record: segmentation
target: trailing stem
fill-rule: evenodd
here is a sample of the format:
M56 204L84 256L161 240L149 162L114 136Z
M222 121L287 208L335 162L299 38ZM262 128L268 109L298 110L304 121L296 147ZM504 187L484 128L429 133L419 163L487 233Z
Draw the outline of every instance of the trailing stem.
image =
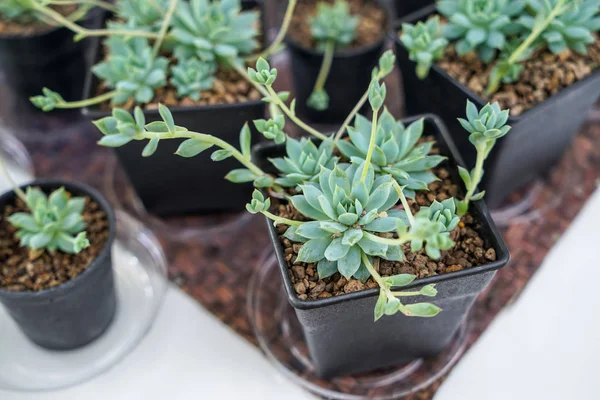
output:
M311 94L307 102L308 106L317 110L322 111L327 109L329 105L329 97L324 88L330 72L335 52L335 40L329 40L325 46L323 60Z
M155 58L158 55L163 42L175 11L179 0L171 0L169 7L165 16L164 20L153 47L153 54Z
M245 60L250 61L255 61L261 57L265 58L274 53L278 51L279 48L287 33L296 6L297 0L289 0L288 4L281 27L275 39L266 49L259 53L255 55L250 56Z

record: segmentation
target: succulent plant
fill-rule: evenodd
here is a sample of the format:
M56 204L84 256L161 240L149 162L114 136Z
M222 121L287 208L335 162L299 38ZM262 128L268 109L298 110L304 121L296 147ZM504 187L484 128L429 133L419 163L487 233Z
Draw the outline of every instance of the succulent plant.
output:
M469 141L475 146L477 153L476 165L471 172L462 167L459 167L459 173L468 191L464 200L457 201L458 215L464 215L468 209L469 201L482 199L486 191L475 194L474 193L483 176L483 165L498 139L506 135L510 130L512 126L506 125L509 117L509 110L501 110L498 103L488 104L478 111L476 106L468 100L466 110L467 119L458 119L463 128L470 134Z
M439 259L442 251L452 248L454 244L450 237L450 232L459 225L460 219L456 214L456 204L454 198L444 200L442 203L436 201L429 207L422 207L415 216L415 222L412 227L411 233L416 236L411 242L411 251L415 252L420 250L426 241L425 248L427 255L434 259Z
M33 10L33 6L36 0L3 0L0 6L0 16L8 20L29 20L35 18L35 13Z
M132 98L139 104L144 104L150 102L154 96L155 90L166 86L167 68L170 61L164 57L154 57L147 39L139 37L128 39L114 36L107 39L105 43L108 48L109 58L93 67L93 71L95 75L106 82L108 88L116 89L117 93L112 99L113 104L123 104Z
M390 260L403 260L401 246L390 246L371 240L368 235L385 232L394 232L404 216L402 212L389 211L398 202L399 197L393 186L393 179L389 175L376 178L373 169L364 162L359 168L353 165L338 165L332 169L322 168L318 178L318 182L301 184L302 195L293 196L290 200L296 210L306 217L316 221L305 223L297 227L291 226L285 234L290 240L304 242L298 254L298 262L317 263L317 269L320 277L325 278L338 271L347 278L355 277L364 281L370 276L361 259L361 253ZM361 179L362 171L365 167L369 169L365 181Z
M267 139L272 140L277 144L283 144L286 140L287 137L283 129L285 125L285 117L281 114L279 114L274 117L268 120L260 119L253 121L255 126L259 132L263 134Z
M337 163L338 157L333 157L334 147L333 139L329 139L322 141L318 147L313 143L311 139L303 138L299 140L288 138L286 144L286 157L269 159L272 164L277 168L280 173L280 177L275 182L284 187L297 187L302 184L308 182L316 182L321 171L321 168L333 169Z
M126 26L138 29L146 29L152 31L158 31L160 28L169 5L169 0L119 0L116 2L117 10L117 15L122 19L126 21Z
M420 79L424 79L429 73L433 61L440 59L443 56L445 47L448 45L448 41L442 36L439 17L437 16L425 21L427 23L419 22L415 25L403 23L400 39L409 52L409 59L417 63L416 71L417 75Z
M568 48L581 54L587 54L587 46L595 41L594 33L600 30L600 16L597 15L600 11L600 0L574 0L566 5L564 11L559 14L546 28L541 36L543 41L553 53L560 53ZM524 15L520 17L519 21L528 31L532 32L536 24L536 18L540 19L551 13L553 9L557 4L559 0L529 0L528 4L534 15Z
M506 42L506 36L516 33L522 28L512 20L522 12L526 4L525 0L440 0L437 6L438 11L450 20L443 30L444 34L450 40L459 40L456 44L456 50L459 56L475 50L483 62L488 63L494 59L498 50L502 50Z
M181 98L186 96L195 101L201 100L201 92L211 89L214 83L214 75L217 69L216 64L209 62L202 62L195 57L187 59L180 60L178 64L171 67L171 77L170 82L177 90L177 95Z
M316 15L309 20L311 33L319 49L324 51L327 43L334 42L336 47L344 47L350 44L354 39L356 35L356 29L358 25L359 18L350 14L350 10L346 1L341 0L337 0L333 5L324 2L318 3Z
M324 111L329 107L329 97L324 88L329 74L335 49L345 47L353 41L356 35L356 30L359 21L358 17L351 16L348 4L342 0L338 0L332 5L323 2L317 3L317 12L315 16L309 19L309 23L312 36L316 43L316 48L324 52L323 61L316 81L312 92L307 101L307 105L315 110Z
M433 142L418 143L423 134L424 125L422 119L415 121L405 128L404 123L397 121L386 108L378 121L378 129L375 141L375 145L372 155L372 164L377 175L392 175L404 188L404 192L407 197L413 198L416 190L427 190L427 185L437 179L434 173L429 170L439 164L445 157L429 154L433 146ZM360 163L366 158L369 148L372 126L372 122L361 115L357 115L354 126L347 129L350 141L338 141L338 147L341 153L355 163Z
M74 197L70 198L64 188L57 189L47 197L40 189L28 187L26 194L26 204L31 213L21 212L12 214L7 220L18 229L16 235L20 240L20 244L33 250L46 249L51 252L59 250L65 253L75 254L90 246L84 230L86 225L82 216L85 204L85 197Z
M175 42L174 53L177 58L188 58L194 56L204 62L239 62L239 58L249 54L258 48L259 44L257 40L258 32L258 14L253 11L241 11L240 0L192 0L179 2L173 19L171 35Z

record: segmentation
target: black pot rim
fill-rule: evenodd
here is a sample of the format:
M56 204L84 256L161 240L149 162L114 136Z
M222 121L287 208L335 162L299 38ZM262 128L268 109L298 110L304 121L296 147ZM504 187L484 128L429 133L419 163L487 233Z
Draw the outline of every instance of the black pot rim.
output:
M496 261L476 267L450 273L417 279L401 289L406 290L427 285L450 281L474 275L497 270L507 265L510 260L510 253L483 200L471 202L471 207L475 207L481 218L481 222L489 227L490 235L499 246L495 249L498 257ZM289 275L287 263L284 264L278 261L283 258L283 250L277 234L272 225L271 220L265 217L271 239L274 245L280 271L289 303L296 309L309 310L323 308L344 302L379 296L379 292L377 288L322 299L310 300L302 300L298 298L295 292ZM403 123L408 124L418 119L423 118L432 122L438 127L440 134L444 139L449 150L449 156L459 165L465 165L447 129L440 118L433 114L423 114L416 116L402 119ZM263 149L270 146L261 145Z
M110 252L116 235L116 217L113 209L105 198L95 189L85 184L68 180L60 179L41 179L19 186L23 190L30 186L40 186L50 188L57 188L64 186L67 191L75 190L81 192L82 195L88 196L97 203L98 203L106 214L109 224L109 235L105 244L101 251L92 262L84 271L74 278L57 286L34 292L27 292L9 291L0 289L0 295L5 298L14 299L18 299L22 298L33 299L46 296L54 292L61 291L65 291L77 285L80 280L85 276L91 273L100 265L96 260L102 260L106 258ZM16 197L14 190L10 190L0 195L0 203L9 197Z
M223 109L238 108L264 104L261 98L260 100L250 100L243 102L238 102L231 104L199 105L168 107L173 112L195 111L200 109L209 111L218 111ZM95 106L85 106L80 109L82 115L88 118L97 118L111 115L113 109L120 106L113 106L110 111L100 109L97 105ZM94 76L91 65L87 70L83 91L82 99L89 99L93 97L94 82L98 79ZM94 59L92 66L96 64L100 58L100 51L102 38L98 37L92 37L93 41L90 45ZM159 109L143 109L144 114L148 116L159 116ZM261 14L265 14L264 6L262 1L256 0L257 6L260 8ZM263 47L266 47L266 39L263 34ZM105 16L110 13L105 12Z
M334 59L346 59L362 55L382 46L386 39L389 33L389 29L391 25L390 18L390 13L387 7L382 2L382 0L372 0L386 13L386 21L382 31L382 35L380 39L372 44L369 45L351 49L345 49L334 52ZM287 33L283 41L289 46L292 47L296 50L312 56L321 57L323 56L324 52L309 48L304 46L294 39Z
M594 72L585 78L574 83L560 90L555 94L549 97L517 116L509 116L509 122L514 124L518 122L522 119L526 118L539 112L539 106L551 99L566 97L573 91L582 86L600 74L600 68L597 68ZM424 19L432 14L437 12L437 5L434 4L423 8L404 17L397 21L394 25L394 32L390 35L396 44L406 49L403 43L399 40L398 31L403 23L413 23ZM434 62L430 69L449 81L469 97L473 101L481 106L485 105L489 102L454 78Z

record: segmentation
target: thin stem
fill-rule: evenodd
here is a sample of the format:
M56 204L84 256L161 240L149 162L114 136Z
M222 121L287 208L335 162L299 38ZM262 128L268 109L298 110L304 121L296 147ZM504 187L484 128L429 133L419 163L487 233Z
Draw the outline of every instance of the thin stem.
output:
M363 235L369 240L390 246L400 246L410 241L410 235L408 234L400 238L394 239L381 237L365 231L364 230Z
M296 4L298 0L289 0L285 15L283 20L282 25L275 39L266 49L259 53L248 57L246 61L255 61L261 57L265 58L276 51L279 47L281 43L284 39L290 25Z
M373 110L372 124L370 141L369 146L367 153L365 162L360 181L364 182L367 176L373 153L376 141L377 123L378 114L378 110Z
M468 205L474 193L482 178L482 174L484 161L485 157L485 146L477 146L477 153L476 164L473 172L473 176L471 178L471 186L468 191L463 201Z
M334 140L336 141L340 140L341 137L352 120L364 105L368 99L369 90L367 89L359 101L352 110L337 132L336 132Z
M400 186L398 182L394 179L393 184L399 196L401 203L403 206L405 210L408 219L411 226L414 225L415 220L411 209L405 196L403 192L403 187Z
M170 4L164 19L163 23L153 47L153 54L155 58L158 55L162 44L170 24L171 20L176 9L177 3L178 5L178 0L171 0Z
M331 69L332 64L334 56L335 46L335 41L330 39L327 43L325 48L323 61L312 92L318 92L323 90L325 84Z
M105 1L99 0L52 0L47 4L54 5L61 5L84 4L88 4L92 6L96 6L105 9L109 11L116 12L118 11L117 7Z
M418 296L422 294L419 292L403 292L391 291L390 293L394 296L400 297L407 296Z
M229 62L230 66L235 70L245 79L251 84L265 97L269 97L270 95L268 91L261 85L251 80L248 74L246 69L240 65L234 62ZM281 113L278 107L274 103L269 103L269 112L272 118Z
M322 140L326 140L328 137L315 129L311 127L298 118L280 98L270 85L266 87L272 100L284 113L289 119L305 131Z
M0 168L3 174L19 198L24 202L27 207L28 204L26 195L16 183L12 178L8 170L4 161L4 158L0 156Z
M264 215L278 224L283 224L291 226L299 226L303 224L303 222L291 220L289 219L280 217L273 214L267 211L262 211L263 216Z
M534 28L527 38L521 44L511 55L505 63L510 66L518 62L519 58L523 52L527 50L534 42L543 33L550 23L552 23L554 19L565 11L564 6L566 0L558 0L558 2L542 23L534 27ZM506 72L504 72L496 75L494 79L490 79L488 87L485 94L490 95L494 93L499 89L500 83Z
M72 102L66 102L57 104L54 108L63 109L67 109L80 108L92 105L99 104L105 101L112 99L119 92L115 89L114 91L108 92L102 95L92 98L84 100Z
M168 133L170 132L159 133L144 131L135 139L142 140L157 137L160 139L170 139L181 138L190 139L188 138L196 139L205 143L209 143L221 148L222 149L230 151L233 157L235 158L243 165L256 175L268 175L257 166L251 162L250 158L245 157L238 149L223 140L211 135L189 131L178 131L174 134Z
M134 37L144 37L154 39L156 39L158 35L154 33L140 31L114 30L109 30L105 29L101 30L90 30L80 26L66 18L59 13L47 7L37 4L33 7L56 22L76 33L81 38L95 36L99 36L120 35Z
M370 261L367 255L367 254L362 251L361 250L361 255L362 261L373 278L383 290L385 287L383 280L383 279L376 270Z

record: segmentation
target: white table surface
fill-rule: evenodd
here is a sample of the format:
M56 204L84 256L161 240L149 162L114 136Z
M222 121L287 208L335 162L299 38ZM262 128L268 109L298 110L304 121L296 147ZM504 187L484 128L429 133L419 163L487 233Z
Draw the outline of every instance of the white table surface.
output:
M453 371L436 396L435 400L462 400L599 399L600 391L596 382L598 371L593 362L600 358L600 326L599 317L600 297L594 284L600 280L600 236L596 227L600 225L600 191L597 191L575 222L548 257L517 303L503 312ZM71 389L44 394L0 391L0 400L149 400L204 399L309 400L314 398L280 375L259 352L176 288L171 286L154 327L137 349L111 370L93 380Z

